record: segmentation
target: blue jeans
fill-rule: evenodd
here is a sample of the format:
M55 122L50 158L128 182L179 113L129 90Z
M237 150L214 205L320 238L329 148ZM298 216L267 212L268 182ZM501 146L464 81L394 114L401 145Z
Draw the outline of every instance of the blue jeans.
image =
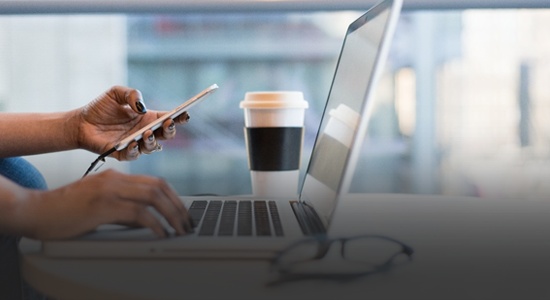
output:
M13 236L0 235L0 299L26 300L35 299L46 299L46 297L35 291L27 284L26 284L22 278L19 266L19 259L18 244L21 237ZM19 157L11 158L0 158L0 175L26 188L46 190L47 186L45 180L39 171L27 161Z

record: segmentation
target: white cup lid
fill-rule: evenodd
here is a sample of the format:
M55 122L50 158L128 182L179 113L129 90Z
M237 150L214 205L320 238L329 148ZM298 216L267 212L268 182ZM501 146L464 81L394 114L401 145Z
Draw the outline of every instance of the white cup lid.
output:
M304 100L303 93L298 91L266 91L264 92L246 92L244 100L240 102L240 108L257 109L271 109L294 108L308 108L308 102Z

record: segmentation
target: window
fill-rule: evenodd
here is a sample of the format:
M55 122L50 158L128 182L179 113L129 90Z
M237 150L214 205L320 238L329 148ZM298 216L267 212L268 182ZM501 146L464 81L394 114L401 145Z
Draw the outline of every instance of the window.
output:
M302 90L310 104L306 117L306 135L303 163L307 162L346 26L361 12L346 12L261 13L161 14L34 15L0 16L0 109L7 111L50 111L71 109L83 105L114 84L124 84L140 89L149 109L169 109L212 83L218 83L221 89L191 111L191 123L179 128L177 139L165 142L163 152L145 156L134 162L108 162L107 167L164 177L182 194L245 194L251 192L243 135L243 114L238 105L247 90ZM549 90L550 66L550 9L500 9L496 10L461 10L405 11L400 20L386 72L377 91L375 112L369 126L369 133L352 187L353 192L437 193L491 197L545 197L549 191L543 180L550 175L550 122L546 116L550 114ZM78 179L95 156L82 150L29 157L45 175L51 188Z

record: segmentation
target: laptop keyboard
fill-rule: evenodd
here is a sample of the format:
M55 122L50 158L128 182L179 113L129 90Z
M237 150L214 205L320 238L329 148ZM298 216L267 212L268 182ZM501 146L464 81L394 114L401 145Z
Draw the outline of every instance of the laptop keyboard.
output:
M198 236L283 236L283 229L276 202L274 201L252 200L197 200L192 203L189 209L190 216L195 224L199 224L200 228Z

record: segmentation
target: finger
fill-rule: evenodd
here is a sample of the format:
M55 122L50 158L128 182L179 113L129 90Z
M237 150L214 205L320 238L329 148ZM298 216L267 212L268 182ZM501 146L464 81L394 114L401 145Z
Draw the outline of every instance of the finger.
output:
M189 223L187 211L181 209L181 201L178 206L173 198L176 197L174 192L170 193L167 183L160 179L143 176L134 176L129 177L126 181L118 183L118 190L120 191L121 197L130 200L135 201L142 204L151 206L157 210L168 222L176 231L180 235L185 233L184 226Z
M129 105L136 112L142 114L146 113L147 109L144 103L142 94L139 90L127 87L121 86L115 86L110 89L109 94L116 100L118 104L123 105Z
M130 143L127 147L120 151L119 152L119 157L118 159L122 161L123 160L128 161L137 160L140 154L138 142L133 141L135 142Z
M184 112L184 113L173 119L176 124L181 124L188 123L190 119L190 114L189 116L188 112Z
M154 134L152 130L148 130L144 132L142 141L141 146L142 146L141 151L144 153L149 153L153 152L157 150L157 142Z
M195 226L194 225L190 215L188 211L183 202L174 188L165 181L163 181L164 184L162 185L163 191L172 202L177 209L179 210L180 214L184 216L184 222L183 224L185 228L186 232L192 231Z
M179 224L183 225L184 232L192 232L194 227L192 222L191 217L187 209L184 205L177 193L165 180L160 180L161 184L160 187L162 191L166 197L172 204L176 208L178 217L180 216Z
M111 208L111 203L125 202L139 204L147 207L151 207L162 216L175 231L179 235L192 231L190 216L176 192L165 180L153 177L138 175L126 175L113 170L108 170L88 178L88 180L98 179L107 184L101 184L102 188L112 191L111 193L103 193L108 197L103 197L99 203L108 203L108 212L111 212L111 219L118 220L119 223L131 224L136 219L127 217L122 219L114 218L119 215L118 210ZM105 220L106 223L112 220Z
M162 128L162 139L173 139L176 133L175 123L173 120L169 119L164 122Z
M138 203L134 203L126 201L120 201L112 208L118 208L118 220L114 221L120 224L134 224L142 227L149 228L158 236L164 238L168 237L168 233L159 220L143 205Z
M164 180L160 179L156 179L160 181L160 187L168 200L171 201L174 206L178 210L178 214L184 218L181 221L185 232L192 232L194 227L192 222L191 217L176 191Z

